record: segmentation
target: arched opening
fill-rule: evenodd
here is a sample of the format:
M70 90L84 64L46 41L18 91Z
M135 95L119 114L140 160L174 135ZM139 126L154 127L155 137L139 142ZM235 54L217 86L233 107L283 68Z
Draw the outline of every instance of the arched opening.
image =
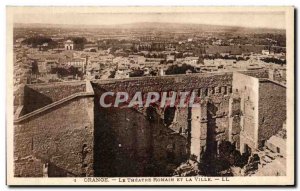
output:
M176 109L175 107L167 107L166 109L165 107L164 117L164 121L165 125L170 126L174 120Z
M154 122L155 120L156 109L152 106L150 105L146 110L146 114L147 118L150 122Z

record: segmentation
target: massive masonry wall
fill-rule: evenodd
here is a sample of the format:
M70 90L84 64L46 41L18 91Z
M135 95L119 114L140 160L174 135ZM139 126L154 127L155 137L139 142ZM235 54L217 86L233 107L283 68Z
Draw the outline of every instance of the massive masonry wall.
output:
M164 125L162 120L158 115L154 108L142 112L129 108L99 108L99 115L97 115L95 125L95 176L118 176L122 177L131 176L141 176L170 175L174 168L187 159L187 140L182 136L175 133Z
M239 149L240 141L241 122L242 113L241 108L241 100L238 93L236 92L234 92L231 97L229 101L229 141L233 143L236 147L236 149Z
M272 135L274 135L281 129L283 124L286 119L286 88L283 86L267 80L260 80L259 89L259 122L258 137L258 141L259 147L263 146L264 141L268 140Z
M167 127L163 118L163 114L159 109L152 107L140 109L128 108L102 108L99 104L99 96L107 91L98 86L98 84L93 84L95 95L94 114L95 112L95 140L94 153L95 165L94 167L96 176L167 176L182 162L186 160L188 156L188 143L186 137Z
M224 95L220 94L218 95L214 95L209 97L207 101L206 108L206 115L207 113L206 119L207 121L205 126L203 120L201 125L207 128L206 135L206 142L204 145L202 141L201 146L205 146L206 157L209 158L216 156L218 152L218 147L221 142L228 141L229 139L229 104L230 96L228 95ZM204 117L205 120L205 116L201 116Z
M257 149L257 143L258 121L258 101L259 97L258 92L259 83L259 79L257 78L242 74L236 73L233 76L233 92L239 95L240 99L240 113L241 111L240 120L241 131L240 134L240 147L241 145L240 151L243 152L244 150L244 146L246 145L253 149Z
M26 85L24 88L24 92L23 103L24 107L22 113L23 114L29 113L35 110L45 106L49 104L67 97L75 93L84 92L86 91L86 86L85 82L66 82L62 83L40 84L30 85Z
M94 125L93 116L89 115L93 110L93 97L77 97L55 106L30 117L15 122L14 129L14 150L15 176L25 177L42 176L70 176L93 176L93 148L94 140L93 131Z
M194 91L203 102L199 112L191 108L175 108L175 112L173 121L165 127L165 115L163 114L169 108L164 108L165 111L156 111L158 123L154 123L159 127L153 128L151 134L148 129L152 126L148 122L133 109L126 112L120 109L100 109L99 118L101 117L110 110L109 114L106 114L106 118L99 121L99 126L95 126L98 130L103 130L103 124L107 124L106 126L111 128L111 133L115 138L110 141L124 136L131 139L136 135L130 135L114 128L124 128L128 123L136 121L143 122L140 128L144 128L143 133L148 133L148 137L154 136L154 143L158 145L154 151L153 156L159 156L159 160L153 160L157 162L149 164L157 164L158 161L165 161L172 163L167 154L170 149L175 148L179 150L175 152L176 160L186 158L187 154L191 154L196 156L199 160L207 150L208 155L216 155L217 151L217 146L223 141L228 141L230 136L229 133L229 103L232 90L232 73L218 73L216 74L205 74L189 75L169 76L150 78L138 78L121 80L101 81L94 81L93 85L98 101L101 94L107 91L117 92L118 91L124 91L133 94L137 91L141 91L144 93L152 91ZM109 162L95 162L95 164L107 164L107 169L122 164L122 161L127 161L132 159L126 155L119 162L112 164L110 159L105 160ZM129 173L131 168L126 170L123 175L127 173L132 176L144 174L140 170ZM180 143L180 146L162 143L175 136L174 144ZM157 139L156 133L162 134L161 130L165 130L164 134L165 138ZM164 171L157 174L162 175L168 171L161 165L157 165ZM101 145L103 144L103 138L96 136ZM239 131L234 128L235 136L238 136ZM132 147L125 151L131 152ZM144 136L137 136L140 140ZM110 145L108 140L105 146ZM106 175L111 175L109 170ZM144 166L142 163L136 166ZM109 148L111 151L116 149ZM139 151L141 154L146 152ZM140 161L138 159L131 162L136 161ZM104 156L100 153L99 156ZM99 112L95 111L95 114Z
M149 92L153 91L158 92L166 92L174 90L179 91L194 91L198 92L200 88L209 88L224 87L231 86L232 80L232 73L218 73L210 74L204 73L202 74L179 75L173 76L154 77L132 78L121 80L99 80L93 81L93 84L96 84L107 91L124 91L133 94L138 91L143 92Z
M175 109L175 115L172 124L168 127L171 129L176 132L181 134L182 135L187 137L190 130L190 126L189 122L191 118L191 109L187 107L183 108L179 108Z

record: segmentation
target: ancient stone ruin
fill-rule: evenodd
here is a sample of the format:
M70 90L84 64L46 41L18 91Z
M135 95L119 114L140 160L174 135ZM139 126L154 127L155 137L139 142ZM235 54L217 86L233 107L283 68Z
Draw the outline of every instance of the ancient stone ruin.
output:
M24 177L93 176L118 177L127 176L185 176L189 175L220 176L247 175L261 167L261 152L265 149L269 139L280 131L286 118L286 86L269 77L269 72L264 70L233 73L212 73L154 77L132 78L121 80L103 80L55 83L44 85L27 85L15 95L14 144L15 177ZM102 94L108 91L116 92L125 91L132 95L137 91L148 92L152 91L163 92L194 91L200 99L201 108L182 108L170 107L160 108L153 106L146 108L102 108L99 104L99 99Z

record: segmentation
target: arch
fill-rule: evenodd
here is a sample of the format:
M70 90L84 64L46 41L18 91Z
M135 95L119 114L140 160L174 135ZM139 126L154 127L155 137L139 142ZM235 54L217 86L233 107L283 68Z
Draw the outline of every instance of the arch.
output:
M171 107L169 106L165 108L164 113L164 123L168 126L169 126L173 123L175 116L176 111L176 107Z

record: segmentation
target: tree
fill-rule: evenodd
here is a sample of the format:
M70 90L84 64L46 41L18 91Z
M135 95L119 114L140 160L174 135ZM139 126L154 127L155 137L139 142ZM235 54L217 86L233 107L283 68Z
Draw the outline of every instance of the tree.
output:
M48 47L53 49L57 47L58 43L54 41L49 37L41 36L34 36L32 37L27 38L21 42L24 44L31 45L32 45L33 48L37 48L39 46L43 45L44 43L48 43Z
M142 70L136 70L132 71L129 75L131 77L140 77L144 75L144 71Z
M55 68L51 68L51 72L52 74L56 74L62 77L67 76L69 73L67 69L59 67Z
M71 37L73 38L69 38L74 42L74 49L78 50L82 50L84 49L84 45L87 43L87 39L84 37Z
M190 65L184 64L182 66L174 65L170 66L166 71L165 73L166 75L181 74L185 74L187 70L191 70L193 72L191 73L196 73L196 71L194 67Z
M77 76L75 75L82 76L82 72L77 69L79 68L76 68L72 66L68 69L69 75Z

